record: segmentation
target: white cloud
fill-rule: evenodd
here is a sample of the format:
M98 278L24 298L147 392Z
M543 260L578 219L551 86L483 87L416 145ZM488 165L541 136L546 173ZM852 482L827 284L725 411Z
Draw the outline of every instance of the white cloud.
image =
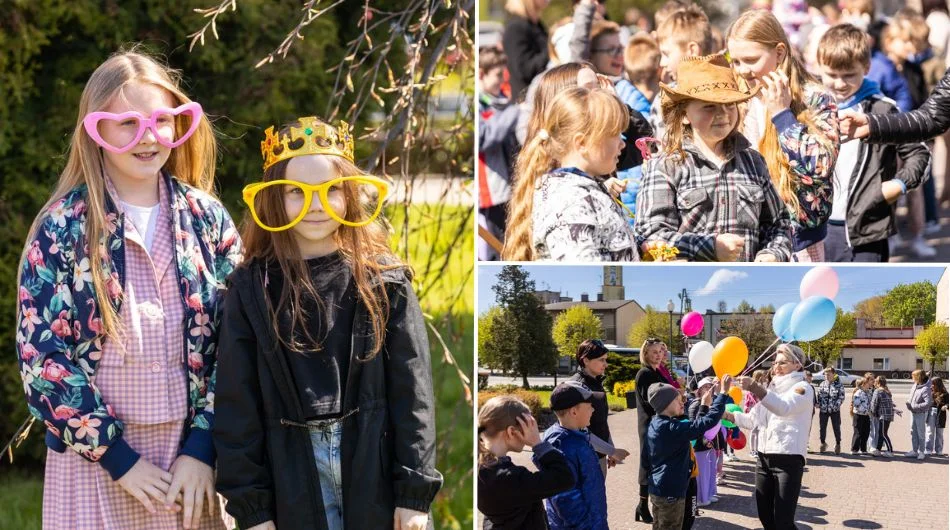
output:
M710 295L720 290L727 285L735 281L747 278L749 273L726 269L719 269L714 272L708 280L705 286L698 290L694 293L701 296Z

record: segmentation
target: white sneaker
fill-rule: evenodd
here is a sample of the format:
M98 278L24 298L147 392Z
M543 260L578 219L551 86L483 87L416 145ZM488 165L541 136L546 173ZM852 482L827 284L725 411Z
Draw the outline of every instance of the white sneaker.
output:
M718 502L720 499L718 496L714 495L710 497L709 502L712 503Z
M870 451L870 455L874 457L880 457L882 453L877 449L875 448Z
M910 245L912 250L919 258L932 258L937 255L937 251L924 240L922 236L916 236Z
M924 235L931 235L941 232L941 226L939 221L927 221L924 230Z
M854 456L858 456L860 454L856 451L850 451L850 455Z
M890 458L894 457L894 455L892 452L888 451L884 451L880 454L885 457Z
M710 505L711 503L711 501L708 501L704 502L698 502L697 505L699 507L705 507Z
M912 458L917 457L918 453L915 451L912 450L907 452L904 455L904 457Z
M920 460L924 460L925 458L925 454L922 452L918 452L917 455L917 459Z

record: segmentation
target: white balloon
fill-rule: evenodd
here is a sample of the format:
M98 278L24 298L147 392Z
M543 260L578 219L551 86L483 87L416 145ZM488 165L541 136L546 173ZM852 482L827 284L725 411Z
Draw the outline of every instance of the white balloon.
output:
M701 341L691 346L689 353L689 363L694 372L698 373L706 370L712 366L712 359L714 348L712 344L707 341Z

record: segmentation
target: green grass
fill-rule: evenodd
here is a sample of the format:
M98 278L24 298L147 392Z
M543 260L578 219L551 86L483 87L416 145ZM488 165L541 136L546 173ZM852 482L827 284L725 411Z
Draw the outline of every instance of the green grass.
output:
M7 468L0 479L0 527L27 530L37 529L41 528L42 493L43 489L42 472L29 473L22 471L11 472Z
M445 343L450 355L446 355L441 343L430 330L433 379L436 402L437 442L437 467L444 475L444 484L432 508L436 529L452 529L471 528L473 521L472 501L473 495L472 467L473 463L472 429L473 419L471 399L462 384L458 370L471 381L474 352L474 248L471 209L437 205L413 205L409 210L408 237L404 238L405 210L398 206L389 208L386 213L394 229L393 244L400 256L409 261L415 272L414 285L424 312Z
M626 410L626 399L619 397L607 392L608 407L613 411L619 411ZM543 406L546 408L550 408L550 399L551 391L547 390L546 391L538 390L531 390L531 392L536 394L541 398Z

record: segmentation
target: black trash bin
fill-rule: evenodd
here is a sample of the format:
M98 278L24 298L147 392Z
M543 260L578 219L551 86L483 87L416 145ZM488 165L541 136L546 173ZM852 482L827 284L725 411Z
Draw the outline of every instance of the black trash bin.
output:
M627 409L636 409L637 405L637 400L636 402L637 397L635 391L629 391L625 394L626 400L626 405Z

